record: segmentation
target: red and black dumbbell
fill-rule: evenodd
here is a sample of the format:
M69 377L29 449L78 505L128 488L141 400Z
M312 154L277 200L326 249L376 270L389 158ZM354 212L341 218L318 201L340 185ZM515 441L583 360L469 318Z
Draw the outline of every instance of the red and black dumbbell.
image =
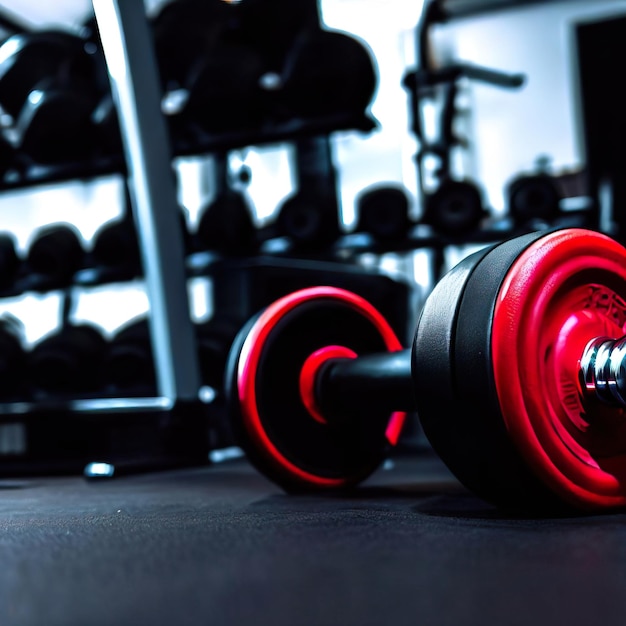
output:
M424 305L411 349L404 349L383 318L370 304L350 292L328 287L306 289L280 299L251 320L235 341L228 361L227 384L233 422L242 446L259 469L287 490L332 489L354 485L378 467L390 444L397 442L405 411L416 409L433 448L462 483L482 497L502 506L547 511L564 508L603 510L626 505L626 269L626 249L605 235L580 228L528 234L480 251L464 260L440 281Z

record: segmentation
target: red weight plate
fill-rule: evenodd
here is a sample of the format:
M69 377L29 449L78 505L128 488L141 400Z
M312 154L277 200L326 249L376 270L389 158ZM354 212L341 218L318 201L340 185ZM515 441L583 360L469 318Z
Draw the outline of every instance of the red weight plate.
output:
M276 445L274 433L268 431L266 424L269 418L260 408L258 380L268 353L272 348L276 333L282 332L282 324L287 323L300 306L304 311L314 302L334 302L350 309L366 320L389 351L401 350L402 346L384 317L370 304L358 295L342 289L331 287L315 287L298 291L279 299L262 312L251 327L242 345L236 368L236 385L240 416L247 437L255 452L271 465L271 474L273 478L280 476L286 484L312 488L340 488L354 483L355 476L326 476L301 466L288 451ZM314 375L321 363L328 358L330 345L320 345L299 362L299 398L310 420L319 423L323 428L325 420L317 408L314 398ZM405 413L393 413L388 423L386 432L387 438L392 443L396 442L405 417ZM349 347L339 346L342 357L356 353ZM321 356L314 355L321 350Z
M626 250L612 239L599 233L578 229L567 229L548 234L531 245L513 263L498 293L491 333L492 360L495 384L502 415L511 439L525 461L542 481L564 501L576 507L589 510L610 508L626 505L626 421L622 410L608 408L593 399L585 399L579 382L580 359L588 342L598 336L620 337L626 333Z

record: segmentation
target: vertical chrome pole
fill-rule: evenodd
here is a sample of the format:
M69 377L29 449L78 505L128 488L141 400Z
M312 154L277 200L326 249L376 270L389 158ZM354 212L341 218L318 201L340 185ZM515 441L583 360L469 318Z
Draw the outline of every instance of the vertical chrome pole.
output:
M143 0L93 0L93 8L100 33L121 129L129 179L129 185L141 250L147 290L150 303L150 320L159 394L173 401L197 399L200 385L199 371L195 340L190 315L185 269L183 240L179 218L175 175L172 165L171 148L166 125L161 109L161 92L153 44Z

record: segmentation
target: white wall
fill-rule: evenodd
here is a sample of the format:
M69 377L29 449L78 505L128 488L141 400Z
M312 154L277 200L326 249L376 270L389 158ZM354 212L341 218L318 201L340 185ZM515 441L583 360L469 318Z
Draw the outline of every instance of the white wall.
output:
M503 189L507 180L519 172L532 168L537 157L544 154L552 157L554 169L575 168L584 166L584 147L579 140L577 90L573 27L576 22L593 20L613 14L626 14L626 0L595 0L591 2L580 0L539 5L456 21L441 28L459 58L506 71L521 71L527 75L527 82L521 90L505 91L478 84L473 85L475 155L477 177L486 187L489 199L496 212L504 211Z

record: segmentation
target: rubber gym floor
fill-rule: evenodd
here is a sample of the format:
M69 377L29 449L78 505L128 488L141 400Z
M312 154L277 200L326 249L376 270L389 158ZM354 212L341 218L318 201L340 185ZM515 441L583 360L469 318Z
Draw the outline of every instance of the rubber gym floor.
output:
M205 467L132 475L94 484L76 476L0 480L0 621L1 625L201 625L438 625L442 626L624 624L626 616L626 515L618 513L555 519L510 517L465 491L430 452L393 458L351 495L290 496L283 493L241 459Z

